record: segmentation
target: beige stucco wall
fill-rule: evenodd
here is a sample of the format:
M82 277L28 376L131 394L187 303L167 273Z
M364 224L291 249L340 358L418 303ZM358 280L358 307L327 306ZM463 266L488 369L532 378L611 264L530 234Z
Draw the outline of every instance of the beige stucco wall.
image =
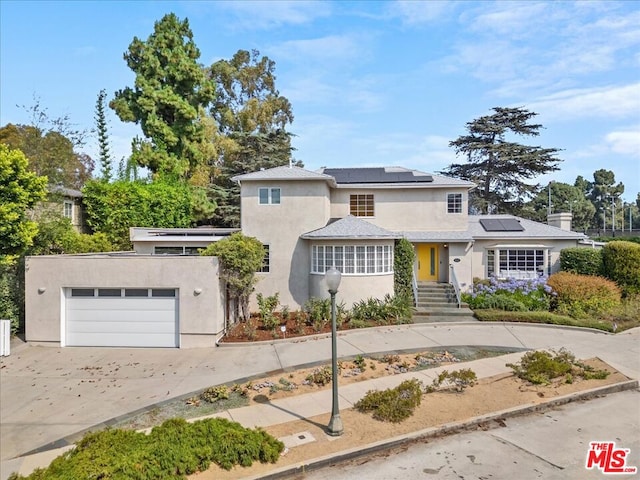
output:
M389 273L368 275L348 274L343 274L341 278L341 283L339 288L339 292L336 297L338 302L343 301L347 308L351 308L353 304L361 300L369 298L376 298L381 299L387 294L393 295L394 291L394 273ZM354 240L338 241L318 240L310 241L309 245L329 245L333 246L356 245L380 245L384 246L388 245L393 247L395 240ZM309 297L326 298L330 297L324 278L324 274L309 274Z
M394 273L389 274L367 275L343 275L336 298L337 303L344 302L347 309L351 309L354 303L364 299L373 298L381 299L387 294L393 295L394 289ZM323 298L328 298L330 297L323 274L310 274L310 293L312 297Z
M279 293L281 304L296 310L309 299L310 252L308 242L299 238L301 234L323 227L330 217L329 192L328 184L324 180L286 181L246 181L242 184L241 207L241 226L244 234L255 237L270 248L270 273L257 273L259 281L256 285L256 293L261 292L264 296ZM259 205L259 188L277 188L281 188L281 203L277 205ZM251 307L254 312L257 308L254 294L251 301Z
M180 344L181 348L213 346L217 337L224 330L224 298L219 286L217 257L107 255L58 255L27 257L26 262L25 315L26 338L28 342L60 344L64 318L64 287L175 288L179 290L178 302L179 314ZM195 293L195 289L202 289L200 294Z
M467 226L468 197L466 188L413 188L408 187L401 189L359 189L343 188L333 189L331 193L331 217L343 217L350 214L350 194L374 194L374 217L363 217L366 221L392 231L451 231L466 230ZM462 213L452 214L447 213L447 193L463 193Z

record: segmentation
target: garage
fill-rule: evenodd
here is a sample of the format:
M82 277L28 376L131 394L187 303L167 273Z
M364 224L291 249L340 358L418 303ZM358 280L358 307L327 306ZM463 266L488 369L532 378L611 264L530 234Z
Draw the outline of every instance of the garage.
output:
M179 347L178 310L178 298L176 289L166 288L65 288L65 346L136 347Z

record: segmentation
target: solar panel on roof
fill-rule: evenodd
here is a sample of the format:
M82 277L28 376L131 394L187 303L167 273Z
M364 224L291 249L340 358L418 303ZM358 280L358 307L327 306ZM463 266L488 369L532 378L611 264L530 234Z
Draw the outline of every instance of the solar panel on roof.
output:
M507 232L520 231L524 231L524 228L517 219L481 219L480 222L485 231L492 232L504 231Z
M334 177L338 184L350 184L381 183L416 183L433 182L433 177L430 175L414 175L412 171L392 172L388 171L383 168L343 168L331 169L324 169L323 173Z

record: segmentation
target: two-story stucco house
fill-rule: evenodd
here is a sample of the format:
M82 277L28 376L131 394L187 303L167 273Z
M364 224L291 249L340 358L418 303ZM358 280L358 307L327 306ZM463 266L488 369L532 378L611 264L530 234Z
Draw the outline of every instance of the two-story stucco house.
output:
M406 238L414 245L416 256L416 276L418 281L450 282L454 274L463 290L471 286L474 277L485 278L491 276L531 278L557 271L560 250L577 244L585 235L508 215L476 216L468 214L468 193L475 185L469 182L398 167L374 168L324 168L317 172L286 166L234 177L241 184L241 226L244 233L258 238L268 250L268 264L256 289L264 294L279 293L282 303L297 307L313 296L322 297L327 295L323 280L324 271L335 265L343 274L339 295L348 305L365 297L380 297L393 292L393 248L395 239ZM564 215L557 214L555 221L565 221Z
M312 297L328 297L323 275L331 266L340 269L343 275L338 298L348 306L362 299L393 294L395 240L406 237L416 251L415 280L447 283L455 280L463 290L471 287L474 277L485 278L490 276L531 278L557 271L560 250L577 245L585 236L571 231L565 214L556 214L547 225L507 215L473 216L468 214L468 192L475 187L469 182L397 167L375 168L326 168L316 171L284 166L234 177L241 187L241 231L255 237L265 245L265 261L255 290L266 295L278 294L282 304L296 310ZM217 258L197 256L199 249L230 234L235 229L133 229L130 234L135 251L105 254L28 257L26 263L26 338L31 342L67 346L141 346L184 347L212 346L225 333L226 325L224 289L219 279Z

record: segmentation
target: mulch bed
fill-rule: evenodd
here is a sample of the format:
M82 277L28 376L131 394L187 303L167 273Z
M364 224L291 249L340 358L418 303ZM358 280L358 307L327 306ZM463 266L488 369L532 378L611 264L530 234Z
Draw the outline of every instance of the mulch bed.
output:
M298 337L302 337L315 334L331 333L331 322L327 322L319 331L312 325L305 324L301 325L292 314L289 319L285 322L281 320L280 324L275 329L265 328L262 321L259 316L252 316L249 322L239 322L229 328L228 332L221 340L222 343L234 343L245 342L268 341L278 339ZM341 331L353 329L347 321L338 325L337 329ZM285 332L281 332L281 325L286 327ZM369 326L376 326L376 323L372 322Z

